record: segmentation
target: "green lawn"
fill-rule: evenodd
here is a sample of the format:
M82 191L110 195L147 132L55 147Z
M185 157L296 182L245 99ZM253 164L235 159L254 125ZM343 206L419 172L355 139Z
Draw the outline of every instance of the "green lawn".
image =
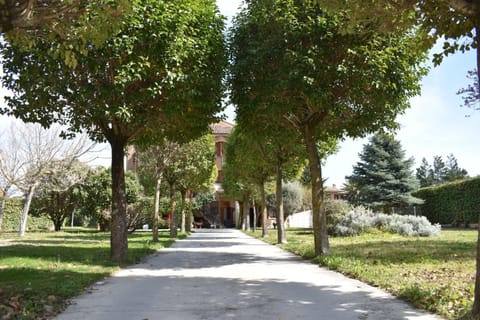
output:
M120 268L109 262L110 234L86 229L67 229L63 232L49 233L28 233L24 238L20 238L15 234L0 234L0 313L3 319L38 319L55 314L63 308L68 299L81 293L85 287L111 274ZM170 239L167 233L161 233L159 242L154 244L151 240L151 233L141 232L129 235L128 264L134 263L161 248L171 245L174 240Z
M311 259L323 266L384 289L419 307L441 315L449 319L468 319L467 314L472 305L475 269L475 258L477 234L476 230L443 230L440 236L427 238L407 237L383 233L367 234L356 237L336 238L330 237L331 255L324 257L314 257L313 242L313 233L309 230L288 230L287 237L289 243L281 246L283 248L307 259ZM272 244L276 243L276 230L270 230L268 238L263 239ZM261 238L261 232L257 231L253 236Z

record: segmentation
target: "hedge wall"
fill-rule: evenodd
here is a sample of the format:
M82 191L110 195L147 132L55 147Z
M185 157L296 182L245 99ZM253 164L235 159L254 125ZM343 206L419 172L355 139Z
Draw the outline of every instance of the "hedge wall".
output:
M5 205L5 209L3 219L1 230L3 232L16 232L19 230L21 214L23 206L23 199L19 198L7 198ZM27 231L38 231L53 230L53 224L48 218L44 216L38 217L34 217L31 215L29 215L27 221Z
M414 196L425 200L424 204L420 206L421 214L427 217L431 223L450 224L458 226L473 223L477 223L480 212L480 177L468 179L457 181L436 186L423 188L413 194Z

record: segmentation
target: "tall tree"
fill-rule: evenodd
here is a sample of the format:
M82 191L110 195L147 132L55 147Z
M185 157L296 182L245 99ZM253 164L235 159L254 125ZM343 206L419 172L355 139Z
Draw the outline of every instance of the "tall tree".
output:
M447 170L445 178L446 181L452 181L464 179L468 177L468 171L464 169L459 167L457 158L452 154L451 154L447 156L447 160L446 164Z
M477 106L480 89L480 49L480 6L478 1L466 0L402 0L398 1L386 0L365 2L361 0L338 1L334 0L316 0L334 10L347 10L346 15L350 18L347 24L349 30L353 32L357 21L362 20L367 24L377 26L393 32L414 28L423 30L428 36L419 44L426 48L430 47L439 39L443 40L443 53L435 54L433 59L435 64L441 64L443 57L458 51L462 52L472 49L476 50L476 70L469 73L474 83L459 94L464 94L465 104L471 107ZM474 300L472 314L476 319L480 319L480 224L479 222L477 249L477 261Z
M422 162L419 168L417 168L417 178L419 179L421 187L431 186L431 185L444 183L461 179L464 179L468 177L468 172L464 169L459 167L458 161L454 155L450 153L447 157L446 163L441 156L435 155L433 161L433 168L424 157L422 160Z
M425 187L433 185L433 179L434 181L433 175L433 171L432 167L425 158L422 158L422 160L421 164L416 170L416 176L420 184L420 187Z
M354 185L359 192L360 204L377 209L381 209L386 213L392 212L392 208L399 207L405 207L423 202L410 194L418 189L418 181L412 173L411 168L414 162L413 158L405 159L405 152L402 148L400 142L396 140L391 136L380 133L373 136L363 149L359 155L360 161L353 168L353 175L346 177L349 184Z
M463 88L458 91L457 94L462 95L463 100L465 106L474 110L480 110L480 90L479 79L478 75L477 70L472 70L474 71L469 71L467 77L472 80L473 83L468 85L466 88Z
M232 61L230 82L233 101L239 110L256 110L256 116L247 117L253 124L262 121L260 126L267 122L297 131L307 152L312 180L312 198L315 250L316 254L328 254L329 250L321 168L321 159L327 155L319 153L318 143L331 144L346 136L361 136L387 126L395 126L395 116L409 106L408 99L419 92L418 80L424 71L419 65L425 55L416 47L417 39L416 34L400 35L389 35L379 32L361 32L364 26L358 26L358 34L345 34L340 23L347 15L332 15L323 10L313 1L274 0L270 1L251 0L235 20L231 40Z
M154 137L165 136L174 140L188 140L207 132L209 124L216 120L216 114L222 109L221 100L223 93L222 79L225 60L223 37L223 19L219 15L214 0L188 0L168 1L140 0L133 2L132 13L121 17L119 30L116 35L101 46L90 45L85 47L73 67L61 62L52 54L52 48L64 43L60 36L48 41L39 38L35 47L25 51L8 42L3 44L4 67L5 75L2 83L15 94L8 101L8 107L1 111L10 113L27 121L37 121L48 127L53 121L68 125L70 132L76 132L83 127L96 140L109 142L112 148L112 212L111 259L118 263L125 261L128 247L126 219L125 183L123 163L125 145L135 139L139 141Z
M447 174L447 170L448 170L445 163L442 158L443 157L436 155L438 156L434 156L433 163L432 173L433 180L433 184L439 184L443 182Z

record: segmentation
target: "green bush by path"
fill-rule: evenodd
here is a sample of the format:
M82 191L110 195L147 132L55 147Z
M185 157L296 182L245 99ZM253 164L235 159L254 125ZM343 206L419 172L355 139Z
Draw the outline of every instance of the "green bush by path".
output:
M5 208L1 230L1 232L19 232L20 222L23 206L23 199L19 198L6 198ZM27 231L40 231L53 230L53 224L48 217L44 216L36 217L29 214L27 221Z
M466 319L473 303L473 291L475 276L475 257L477 233L473 230L443 230L439 236L426 238L414 237L408 237L384 233L366 234L355 237L330 237L331 255L323 257L314 257L313 234L310 230L289 230L287 235L288 243L279 246L289 251L308 259L313 260L321 265L373 285L380 287L401 298L412 303L416 306L438 314L450 319ZM267 238L262 239L272 244L276 244L276 233L271 230ZM261 238L261 233L257 232L251 235Z
M81 293L84 288L120 269L109 260L110 233L100 232L92 229L66 228L66 231L47 233L27 233L24 238L19 238L16 233L0 235L0 314L3 319L42 319L52 316L61 311L69 299ZM171 245L173 241L166 232L160 233L160 240L157 244L151 241L152 236L150 232L129 234L128 264L137 262L147 255L153 253L158 249ZM185 233L180 236L185 238Z
M421 189L414 193L414 196L425 200L424 204L420 205L422 215L426 216L431 223L450 224L461 226L471 223L477 223L480 210L480 177L470 179L462 180Z

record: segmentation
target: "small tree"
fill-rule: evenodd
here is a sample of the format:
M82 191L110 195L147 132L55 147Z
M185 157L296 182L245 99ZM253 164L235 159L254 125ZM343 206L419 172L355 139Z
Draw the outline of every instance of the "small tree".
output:
M411 167L413 163L413 158L405 160L405 152L402 148L400 142L396 140L391 136L381 133L379 133L371 137L369 143L365 145L361 153L359 154L360 160L353 168L353 175L346 177L349 184L354 185L358 192L355 196L359 198L358 203L370 207L377 209L381 209L386 213L391 212L392 208L399 207L404 207L423 202L410 194L418 189L418 182L411 172Z
M264 237L268 234L267 225L267 210L265 186L267 182L273 178L275 171L275 167L273 163L273 156L271 153L272 144L266 143L266 139L259 139L258 134L256 137L247 129L237 126L231 133L225 149L225 157L227 165L227 172L224 176L224 180L228 186L230 178L238 182L242 182L248 185L251 184L258 188L260 195L260 202L262 221L262 236ZM236 175L232 175L232 169Z
M162 181L164 176L165 169L171 160L174 154L179 147L178 144L171 142L164 138L161 142L150 146L144 150L140 150L140 175L144 181L153 178L154 188L154 210L153 214L152 237L154 242L158 242L158 228L161 192Z
M177 188L181 195L181 217L180 228L181 232L190 231L191 221L191 215L189 211L187 214L186 206L187 202L186 197L188 193L204 191L211 189L215 180L216 175L215 156L215 139L213 135L209 133L182 146L181 150L184 154L184 160L182 173L180 179L177 184Z
M288 216L296 212L302 207L303 199L303 191L300 182L295 181L293 182L288 182L283 184L282 188L282 192L283 204L285 215L285 221L288 217ZM276 199L276 194L271 194L267 196L268 204L271 209L275 209Z
M111 221L112 186L111 170L103 167L99 167L89 172L81 189L81 204L78 209L83 215L91 217L99 226L101 231L105 231L110 229ZM139 200L142 189L136 175L131 172L127 172L125 177L126 189L126 201L127 205L136 203Z
M94 144L88 141L87 136L82 136L77 139L68 141L61 138L59 127L48 130L44 129L39 125L27 124L16 128L15 135L22 137L18 140L21 150L16 161L22 162L21 171L21 179L17 180L15 186L24 193L24 204L20 224L19 235L24 237L27 225L27 220L31 202L38 188L47 187L49 179L54 179L64 174L68 174L76 162L79 157L90 151Z
M60 231L64 222L81 203L81 189L89 170L87 166L77 161L71 163L60 161L54 164L52 172L45 180L40 188L41 192L33 199L33 206L36 213L47 215L54 224L55 231Z

